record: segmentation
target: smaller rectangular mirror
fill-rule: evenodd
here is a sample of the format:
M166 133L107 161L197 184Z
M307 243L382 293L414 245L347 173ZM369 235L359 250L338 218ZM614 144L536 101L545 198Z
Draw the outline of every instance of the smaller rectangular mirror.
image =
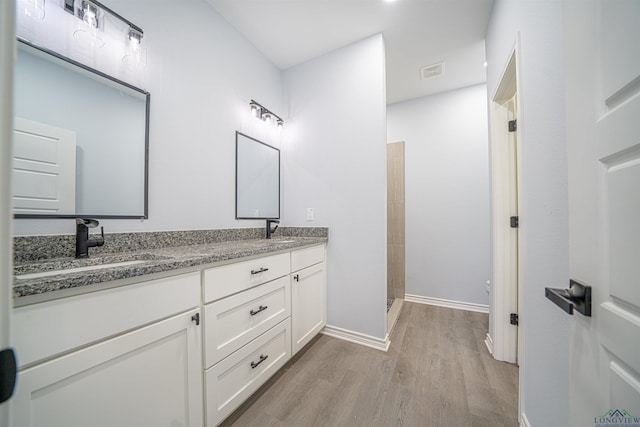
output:
M280 150L240 132L236 132L236 219L280 219Z

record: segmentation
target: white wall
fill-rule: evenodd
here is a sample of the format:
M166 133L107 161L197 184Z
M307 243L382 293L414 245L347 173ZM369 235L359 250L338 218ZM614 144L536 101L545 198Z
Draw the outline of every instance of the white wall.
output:
M544 287L568 287L568 219L567 160L565 136L562 7L562 2L553 0L533 1L496 0L486 36L488 93L493 95L519 31L521 36L521 73L519 77L521 157L520 182L520 233L521 291L523 295L524 306L520 314L520 332L523 337L523 354L520 363L521 411L532 426L568 426L568 315L544 297Z
M391 105L387 110L387 142L405 141L405 230L405 290L407 294L485 305L490 302L484 285L490 277L490 241L488 143L486 85L483 84Z
M376 35L287 70L284 74L289 113L292 119L287 125L283 151L284 189L284 217L289 226L326 226L330 228L328 255L328 321L330 325L380 338L386 335L386 216L385 61L384 42L381 35ZM306 208L314 208L315 221L306 221Z
M278 134L265 130L250 117L249 100L255 99L276 113L285 115L281 72L229 24L205 0L182 0L178 8L176 1L160 0L104 0L105 4L143 29L145 36L143 43L148 46L148 66L137 79L151 95L149 197L149 219L145 221L135 220L100 220L106 232L195 229L204 228L232 228L263 225L263 221L235 221L235 131L239 130L277 146L279 142ZM21 220L14 220L15 235L74 233L74 220Z

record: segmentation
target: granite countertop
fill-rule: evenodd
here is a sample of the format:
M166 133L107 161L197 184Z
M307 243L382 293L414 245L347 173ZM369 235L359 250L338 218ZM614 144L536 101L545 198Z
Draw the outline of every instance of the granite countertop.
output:
M13 292L14 302L17 298L43 294L60 290L78 288L128 278L217 263L259 255L273 253L327 242L327 237L280 237L269 240L263 239L242 240L169 247L156 249L98 255L86 259L58 258L16 264L14 268L14 277ZM43 277L19 277L29 274L116 263L120 265L86 271L69 272Z

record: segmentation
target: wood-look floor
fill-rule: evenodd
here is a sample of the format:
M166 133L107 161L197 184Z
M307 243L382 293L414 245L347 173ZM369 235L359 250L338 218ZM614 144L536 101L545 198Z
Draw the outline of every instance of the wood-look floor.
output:
M391 337L391 346L387 353L322 335L308 345L244 404L224 422L222 426L332 426L435 426L509 426L517 426L517 366L493 360L484 343L489 316L484 314L405 302Z

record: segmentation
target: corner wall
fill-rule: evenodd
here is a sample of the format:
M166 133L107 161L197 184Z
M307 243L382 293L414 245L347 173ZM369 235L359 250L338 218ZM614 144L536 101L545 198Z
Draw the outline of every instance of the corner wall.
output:
M487 82L489 98L494 93L519 32L521 42L518 96L520 101L518 124L520 131L520 250L521 278L520 287L522 306L519 332L522 336L522 358L520 362L520 380L522 425L539 426L565 426L569 424L568 407L569 362L568 341L568 316L544 297L544 287L565 288L568 284L568 187L565 130L563 50L563 3L555 0L529 1L495 0L486 36Z
M386 144L385 53L382 35L376 35L285 71L284 82L290 118L283 143L284 197L284 217L288 226L329 226L328 261L328 325L382 339L386 336ZM307 221L306 208L314 208L314 221Z
M489 305L485 284L490 277L490 238L488 144L486 85L482 84L391 105L388 109L387 142L405 141L406 230L406 293L419 296L473 304Z

